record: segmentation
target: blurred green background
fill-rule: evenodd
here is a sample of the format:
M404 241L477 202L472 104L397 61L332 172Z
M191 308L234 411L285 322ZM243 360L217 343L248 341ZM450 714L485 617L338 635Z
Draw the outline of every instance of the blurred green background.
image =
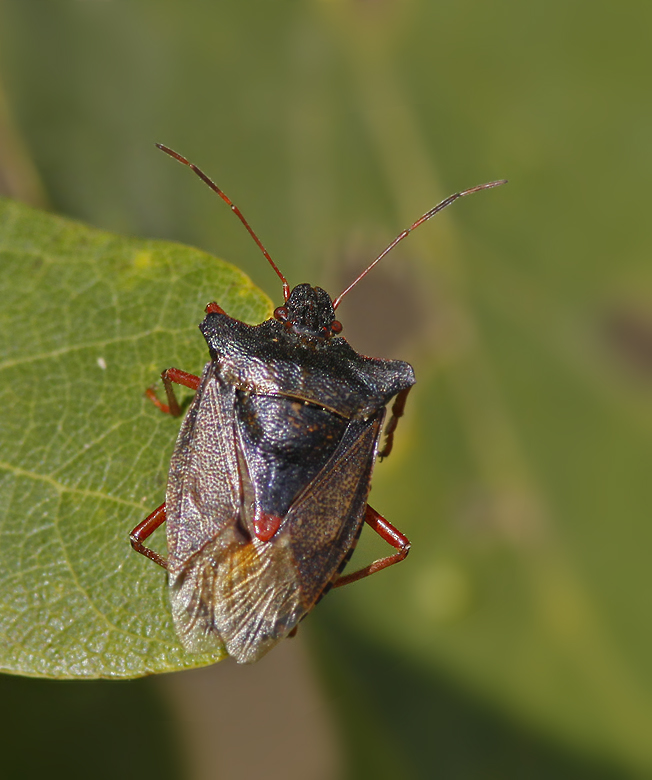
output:
M153 147L160 140L202 166L239 205L291 283L310 281L337 293L404 227L450 192L503 176L510 185L463 200L401 244L339 310L347 338L360 352L412 361L418 379L391 458L376 469L372 504L412 538L413 550L407 563L330 596L302 626L298 642L273 651L290 659L241 670L232 665L132 683L60 683L0 678L0 745L8 777L38 777L43 770L32 745L43 744L52 771L67 777L500 778L623 778L652 776L652 524L650 520L652 441L652 240L647 209L652 151L652 6L648 3L383 0L293 0L224 2L201 0L0 0L0 179L4 193L119 233L189 242L237 264L279 303L281 286L240 224L207 188ZM365 534L356 559L385 554L384 546Z

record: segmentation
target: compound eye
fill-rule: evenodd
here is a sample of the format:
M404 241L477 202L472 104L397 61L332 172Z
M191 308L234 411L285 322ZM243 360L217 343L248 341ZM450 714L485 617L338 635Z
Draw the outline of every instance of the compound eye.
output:
M330 328L332 333L334 334L338 334L342 331L343 327L340 321L336 320L334 320L331 324Z
M288 310L286 306L279 306L274 311L274 318L282 322L287 322L288 318L289 318L289 314Z

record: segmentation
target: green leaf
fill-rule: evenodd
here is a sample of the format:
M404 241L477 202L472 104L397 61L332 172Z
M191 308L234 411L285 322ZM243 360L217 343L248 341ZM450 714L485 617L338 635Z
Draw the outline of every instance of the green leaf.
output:
M121 238L8 201L0 201L0 388L0 513L0 669L18 674L53 677L130 677L203 665L221 657L186 654L176 638L169 613L164 571L130 549L128 532L164 499L166 469L180 422L161 413L143 396L146 387L159 383L160 370L173 365L197 374L206 360L206 346L197 328L207 301L216 300L232 315L252 324L270 315L270 303L239 270L198 250L171 243ZM156 532L152 545L165 550L163 531Z

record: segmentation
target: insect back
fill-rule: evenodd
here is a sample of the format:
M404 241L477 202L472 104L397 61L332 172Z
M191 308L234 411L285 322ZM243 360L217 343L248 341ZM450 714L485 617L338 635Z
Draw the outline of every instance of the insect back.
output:
M334 312L344 296L385 253L414 228L453 200L476 189L459 193L433 209L394 241L334 302L323 289L300 283L290 292L289 285L238 209L206 175L171 149L161 149L190 167L231 206L283 282L284 302L270 319L253 327L231 317L216 303L209 304L200 327L211 354L200 378L171 367L162 373L168 404L161 403L150 388L148 396L163 412L181 414L172 382L197 390L184 419L171 460L165 502L131 532L132 547L167 569L172 613L179 640L189 652L217 652L224 649L239 662L254 662L292 631L330 587L347 584L406 558L410 542L367 503L375 458L391 452L394 432L415 379L412 367L407 362L372 358L358 354L340 334L342 328ZM396 552L348 575L342 575L365 521L395 548ZM142 545L144 540L167 519L168 560ZM382 451L379 445L387 407L393 403Z

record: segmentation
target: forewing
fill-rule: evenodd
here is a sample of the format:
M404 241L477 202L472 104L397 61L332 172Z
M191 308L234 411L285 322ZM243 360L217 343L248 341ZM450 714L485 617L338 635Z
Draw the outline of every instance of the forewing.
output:
M296 500L287 516L284 527L290 532L292 554L299 577L304 607L309 610L345 562L356 542L363 522L373 466L385 410L382 409L366 421L351 421L338 448L322 470L308 487Z
M181 571L191 557L235 521L238 512L240 489L234 438L233 409L235 389L221 380L216 362L211 362L205 367L198 390L182 425L171 461L166 498L167 532L170 576L172 580Z

